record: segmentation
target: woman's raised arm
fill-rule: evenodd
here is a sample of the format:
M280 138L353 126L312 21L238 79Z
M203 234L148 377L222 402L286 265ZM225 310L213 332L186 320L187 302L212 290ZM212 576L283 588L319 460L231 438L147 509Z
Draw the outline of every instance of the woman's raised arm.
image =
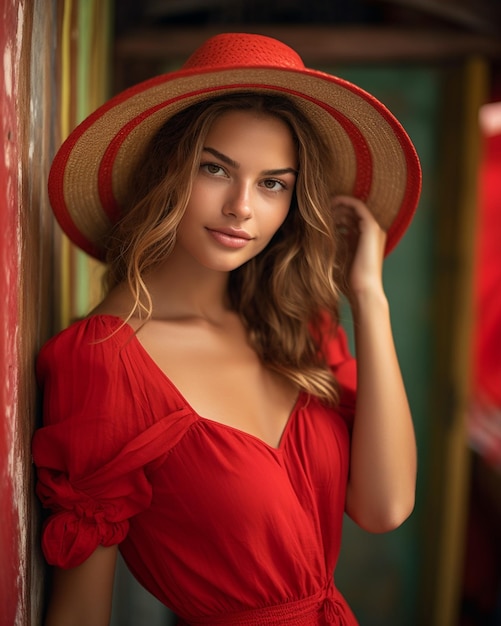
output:
M399 526L410 514L414 508L417 464L416 443L411 415L395 349L390 319L389 305L382 285L382 269L386 237L363 202L350 198L335 198L334 206L338 214L338 226L344 230L350 244L356 243L354 257L347 260L347 288L353 314L357 363L357 402L352 437L350 472L347 490L346 511L355 522L370 532L386 532Z

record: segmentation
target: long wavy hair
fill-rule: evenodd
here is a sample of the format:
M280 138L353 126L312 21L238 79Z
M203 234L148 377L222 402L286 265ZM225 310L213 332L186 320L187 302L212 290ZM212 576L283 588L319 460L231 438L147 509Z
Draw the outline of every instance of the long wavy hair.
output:
M230 273L228 287L229 301L233 310L239 314L246 328L250 342L265 365L289 379L296 387L334 404L338 396L336 383L328 366L321 337L337 325L339 294L336 259L337 239L329 201L330 185L335 170L330 150L300 109L287 97L252 92L221 96L195 104L171 117L153 137L135 174L123 218L117 223L106 242L108 270L104 280L108 290L123 282L127 283L135 302L131 315L137 314L146 321L152 314L152 303L144 280L146 273L165 260L175 246L177 228L186 210L194 179L198 172L205 139L213 122L225 112L239 110L279 118L289 127L298 153L299 171L288 216L266 248L258 255Z

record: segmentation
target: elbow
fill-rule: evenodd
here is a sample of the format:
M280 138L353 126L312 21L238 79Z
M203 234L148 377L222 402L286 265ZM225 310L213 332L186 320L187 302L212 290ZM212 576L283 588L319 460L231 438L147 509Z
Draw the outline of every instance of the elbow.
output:
M400 527L411 515L414 509L415 503L415 497L413 495L404 501L400 500L397 502L387 502L384 506L364 507L360 510L347 510L348 514L354 522L364 530L374 534L381 534L393 531Z
M369 532L380 534L393 531L400 527L411 515L414 509L414 498L412 502L404 506L401 505L393 507L380 516L373 525L373 528L368 528Z

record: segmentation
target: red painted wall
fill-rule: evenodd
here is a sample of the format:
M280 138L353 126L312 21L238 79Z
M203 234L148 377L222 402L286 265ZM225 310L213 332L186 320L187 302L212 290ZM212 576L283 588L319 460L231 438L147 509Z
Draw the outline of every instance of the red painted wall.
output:
M38 626L41 622L46 572L40 549L40 507L34 496L34 480L30 451L31 436L39 418L39 402L34 374L35 357L41 345L58 328L59 310L54 304L60 300L60 234L54 223L47 196L47 174L54 150L60 144L62 98L62 66L63 50L77 52L78 16L87 14L81 10L91 8L96 21L89 20L89 28L97 23L103 31L102 11L110 4L107 0L0 0L0 130L2 137L0 152L0 377L0 626ZM66 79L75 79L75 59L70 65ZM92 71L92 94L101 84ZM89 36L88 50L97 53ZM103 64L97 55L101 74Z
M0 626L12 626L20 623L21 616L25 611L25 601L24 586L26 578L21 574L23 557L23 545L21 524L24 497L21 493L24 473L17 448L18 444L17 429L18 354L17 341L19 266L19 235L20 163L22 146L19 130L19 58L21 53L23 21L23 2L16 0L0 0L0 121L3 149L0 153L0 292L2 301L0 319L0 516Z

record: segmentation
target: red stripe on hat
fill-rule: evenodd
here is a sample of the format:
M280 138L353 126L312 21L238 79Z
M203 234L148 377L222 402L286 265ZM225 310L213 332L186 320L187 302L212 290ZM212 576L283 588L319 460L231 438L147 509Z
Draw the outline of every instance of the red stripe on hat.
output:
M103 260L103 252L84 236L82 232L77 228L73 219L68 209L64 195L64 178L67 161L75 142L68 142L68 145L64 145L64 150L59 152L50 170L48 180L49 199L56 219L63 231L74 244L93 257Z
M260 84L248 83L232 87L225 86L202 89L187 93L153 106L131 120L119 131L111 141L102 158L98 173L98 194L103 207L110 220L113 222L120 218L120 209L113 191L113 179L112 174L115 161L120 148L131 132L146 119L160 110L176 102L201 95L223 91L244 91L248 89L268 89L274 92L278 91L307 100L322 108L338 121L350 138L356 155L357 169L353 194L365 201L369 194L372 182L372 174L373 170L372 159L368 145L359 129L345 116L328 105L314 98L290 89Z
M392 127L403 151L406 163L407 175L405 189L400 209L387 232L387 241L385 251L387 256L397 244L410 224L413 218L417 208L422 186L422 173L419 158L413 144L410 139L406 141L407 135L405 131L398 121L393 116L387 116L387 121ZM415 173L412 177L411 173Z
M419 158L413 144L404 128L383 103L369 93L359 88L355 85L342 79L337 79L337 83L341 84L348 90L354 93L373 107L385 120L391 128L400 145L406 161L407 176L403 198L400 208L387 233L387 239L385 251L385 255L389 254L399 241L411 222L417 208L422 186L422 173ZM415 172L414 176L409 175Z
M372 160L366 141L358 129L350 120L328 105L303 93L272 85L258 84L224 85L182 95L154 106L130 122L120 130L107 149L99 168L98 181L98 193L106 213L112 221L116 220L119 209L112 190L111 173L118 150L132 129L153 113L168 105L191 95L249 88L267 89L292 95L310 101L325 110L340 123L351 139L358 163L364 166L358 168L353 194L365 200L369 192L372 179ZM150 88L178 78L214 72L213 68L199 70L194 68L158 76L128 88L105 103L76 127L60 148L54 160L49 176L49 198L59 223L71 240L91 255L101 258L102 254L76 227L67 206L64 194L64 177L66 166L74 146L91 126L111 109ZM369 103L390 125L402 148L407 165L407 177L402 204L388 233L386 255L390 252L397 243L408 226L415 212L421 188L421 171L417 154L404 129L380 101L355 85L336 76L305 68L300 74L313 76L341 86ZM270 66L258 68L284 72L289 69ZM224 67L225 72L242 67ZM290 70L293 75L298 70Z
M102 260L103 252L84 236L75 224L71 214L68 209L64 192L64 178L67 164L73 149L85 132L109 111L134 95L141 93L147 86L151 87L173 79L171 74L158 76L133 86L116 95L102 105L77 125L61 145L54 158L48 177L48 193L51 206L59 224L71 241L90 255ZM175 76L180 76L194 72L178 72Z
M160 103L143 112L125 124L112 139L109 144L104 153L98 168L98 181L97 179L98 193L101 204L105 212L112 223L115 223L121 217L120 207L115 197L113 190L113 168L118 153L122 145L132 131L146 119L158 111L164 108L172 103L185 98L185 96L180 96L174 99Z

